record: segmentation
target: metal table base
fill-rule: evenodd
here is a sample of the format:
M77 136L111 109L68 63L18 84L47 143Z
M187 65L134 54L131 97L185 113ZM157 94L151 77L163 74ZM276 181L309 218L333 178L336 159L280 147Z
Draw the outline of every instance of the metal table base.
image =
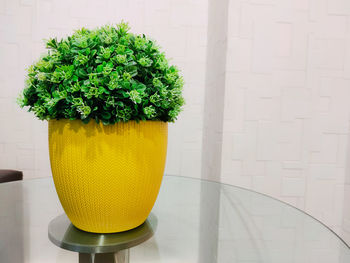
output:
M57 217L50 222L48 229L48 235L50 240L56 245L61 248L79 253L79 263L129 263L129 248L139 245L152 237L157 226L157 219L154 214L151 213L147 220L143 224L136 228L128 231L118 233L104 234L91 233L80 230L73 226L65 214Z
M129 249L124 249L126 250L122 250L115 253L103 253L95 254L83 253L79 253L79 263L128 263L129 261Z

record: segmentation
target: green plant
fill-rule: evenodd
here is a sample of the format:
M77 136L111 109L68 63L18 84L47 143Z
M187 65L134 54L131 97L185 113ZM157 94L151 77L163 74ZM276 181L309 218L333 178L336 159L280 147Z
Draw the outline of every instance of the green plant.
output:
M40 119L81 119L85 124L92 119L107 125L122 121L137 120L157 120L173 122L177 117L184 102L182 95L183 80L175 66L170 66L164 54L155 43L144 35L135 35L129 32L128 24L122 22L115 27L107 25L93 30L83 29L76 31L73 35L59 41L55 38L47 41L48 54L29 67L26 85L18 100L20 107L27 106Z

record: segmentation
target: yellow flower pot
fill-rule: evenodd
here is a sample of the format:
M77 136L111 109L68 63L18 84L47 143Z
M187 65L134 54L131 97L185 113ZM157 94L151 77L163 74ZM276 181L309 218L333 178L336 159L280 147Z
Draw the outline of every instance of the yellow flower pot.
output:
M166 158L167 140L167 123L159 121L152 121L138 122L132 121L105 126L92 121L85 125L79 120L49 120L49 147L52 173L57 193L64 210L71 221L78 228L85 231L99 233L109 233L125 231L141 225L147 218L156 200L162 180Z

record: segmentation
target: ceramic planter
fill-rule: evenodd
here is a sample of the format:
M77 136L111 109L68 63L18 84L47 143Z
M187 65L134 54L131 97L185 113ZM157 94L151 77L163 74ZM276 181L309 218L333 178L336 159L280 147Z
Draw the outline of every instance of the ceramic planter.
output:
M99 233L109 233L125 231L141 225L147 218L156 200L162 180L166 158L167 140L167 123L158 121L137 122L133 121L106 126L91 121L87 124L83 124L80 120L49 120L49 146L51 166L54 182L59 199L67 215L73 224L78 228L85 231Z

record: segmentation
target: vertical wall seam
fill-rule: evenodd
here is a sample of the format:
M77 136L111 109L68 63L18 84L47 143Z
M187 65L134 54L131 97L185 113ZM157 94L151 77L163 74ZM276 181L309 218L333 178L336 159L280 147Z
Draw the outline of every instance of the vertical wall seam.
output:
M203 129L202 148L201 177L208 180L220 181L222 152L224 108L224 103L226 70L227 48L228 22L228 14L229 0L221 1L209 0L208 5L208 20L206 66L205 92L204 107Z
M223 130L224 106L227 46L228 24L228 10L229 0L215 1L217 0L209 0L208 5L208 20L206 66L204 110L202 146L201 173L201 178L216 181L220 181L221 175ZM199 258L198 262L205 263L217 262L219 249L218 245L219 233L221 189L220 185L213 187L206 182L202 182L200 193L200 217Z

